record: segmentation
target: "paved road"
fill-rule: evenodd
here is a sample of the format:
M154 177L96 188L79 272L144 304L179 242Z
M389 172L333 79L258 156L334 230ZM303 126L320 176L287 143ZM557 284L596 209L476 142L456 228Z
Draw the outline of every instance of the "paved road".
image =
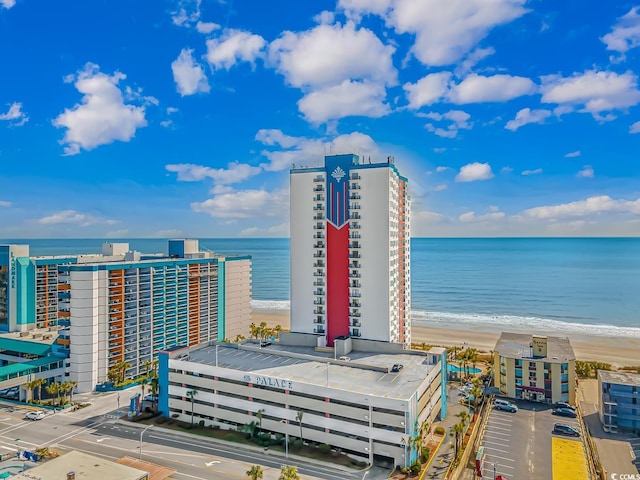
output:
M117 407L117 393L87 395L85 399L91 401L92 406L73 412L62 412L47 415L45 419L38 421L23 420L24 415L30 408L0 402L0 451L31 450L43 446L58 447L65 450L75 449L113 460L126 455L139 457L141 425L110 419ZM265 480L277 479L282 463L295 464L305 479L354 480L363 478L364 471L346 471L328 464L322 466L302 459L291 458L287 462L284 456L254 448L224 443L215 443L207 438L172 432L163 432L161 428L154 427L144 432L142 454L143 460L153 462L176 470L175 478L187 480L220 480L232 478L246 478L246 470L256 463L262 465L265 471ZM388 472L373 468L366 476L367 480L386 478ZM138 392L121 392L121 405L125 403L125 398Z

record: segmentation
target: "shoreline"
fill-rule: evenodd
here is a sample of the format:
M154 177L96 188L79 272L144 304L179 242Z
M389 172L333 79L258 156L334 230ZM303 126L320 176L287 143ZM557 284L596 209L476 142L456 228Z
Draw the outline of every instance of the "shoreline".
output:
M602 362L608 363L617 368L640 365L640 338L628 337L609 337L584 334L571 334L555 333L554 336L568 337L573 348L577 360ZM491 332L480 329L463 329L431 327L420 325L412 325L412 343L451 347L452 346L460 346L464 343L469 346L485 352L493 350L501 332ZM257 324L264 322L271 327L279 325L286 331L289 327L289 313L279 313L251 310L251 321ZM543 332L535 331L530 331L526 333L544 334ZM517 331L524 334L524 330L504 330L508 331Z

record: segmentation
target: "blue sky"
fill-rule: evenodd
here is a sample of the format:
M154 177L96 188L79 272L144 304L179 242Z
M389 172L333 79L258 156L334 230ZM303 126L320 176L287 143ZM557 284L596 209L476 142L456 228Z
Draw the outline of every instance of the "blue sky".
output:
M71 1L0 0L0 238L235 237L288 237L289 173L290 164L319 166L325 153L355 152L382 161L392 154L400 171L409 178L412 200L412 236L577 236L640 235L640 62L640 3L587 0L338 0L249 2L245 0Z

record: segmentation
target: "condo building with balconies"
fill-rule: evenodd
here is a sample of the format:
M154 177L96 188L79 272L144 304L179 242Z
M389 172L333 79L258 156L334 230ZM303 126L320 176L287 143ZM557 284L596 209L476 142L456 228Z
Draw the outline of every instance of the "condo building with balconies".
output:
M401 176L390 157L383 163L365 163L357 154L326 156L322 168L295 167L290 171L291 271L291 331L318 335L318 346L333 346L334 339L343 336L403 344L408 349L411 343L410 258L410 199L407 189L407 179Z
M10 332L44 332L42 336L56 337L53 341L58 355L66 357L65 380L77 381L77 392L89 391L109 379L109 370L117 366L125 369L125 376L131 378L146 373L157 352L177 346L190 346L233 338L248 331L250 320L251 282L251 258L246 256L226 257L199 251L197 240L169 240L168 253L147 255L129 249L128 243L104 243L102 254L41 257L29 257L28 246L3 246L0 255L0 329Z

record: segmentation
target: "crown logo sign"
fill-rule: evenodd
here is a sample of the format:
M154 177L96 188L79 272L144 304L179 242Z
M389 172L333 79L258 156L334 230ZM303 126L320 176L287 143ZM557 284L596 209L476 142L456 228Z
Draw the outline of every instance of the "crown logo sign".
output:
M339 166L334 169L334 170L331 174L332 177L336 179L339 183L346 174L343 169Z

